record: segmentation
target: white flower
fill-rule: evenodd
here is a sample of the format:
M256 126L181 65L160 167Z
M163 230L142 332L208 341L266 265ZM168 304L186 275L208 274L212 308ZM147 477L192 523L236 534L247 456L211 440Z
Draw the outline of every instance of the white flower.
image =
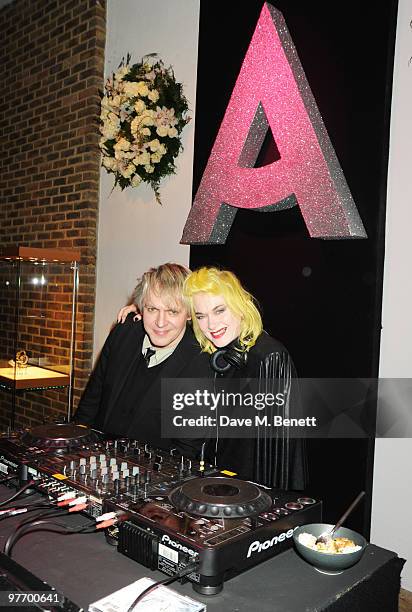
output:
M109 100L107 96L103 96L102 100L101 101L101 107L102 109L109 110L111 106L109 103Z
M130 67L126 65L127 66L123 66L115 73L114 78L115 80L120 81L122 80L125 75L127 75L130 69Z
M140 116L139 117L135 117L132 121L130 126L131 132L134 135L136 135L140 128L141 119Z
M142 117L141 121L141 125L144 126L150 126L154 125L154 121L152 117L147 115L146 115Z
M159 98L159 92L155 89L154 89L150 91L149 92L147 96L153 103L157 102Z
M142 153L134 158L133 162L137 165L146 165L150 163L150 154L147 152L142 152Z
M138 97L139 95L139 83L131 81L125 81L124 84L124 91L125 95L134 97Z
M152 163L156 163L160 162L160 161L162 157L157 151L156 153L154 153L150 156L150 160Z
M157 134L161 137L163 137L167 136L168 132L168 130L166 127L162 126L158 126L156 130Z
M102 160L102 162L103 166L109 170L114 171L116 171L118 167L118 163L114 158L106 156L104 156Z
M132 187L136 187L142 182L142 178L136 173L133 177L131 181L131 183Z
M156 123L156 125L160 125L168 127L173 126L177 123L177 118L176 120L174 108L170 109L163 107L161 108L157 105L154 116Z
M167 133L167 134L170 138L174 138L178 136L178 132L175 127L170 127Z
M159 149L160 145L160 143L158 139L155 139L151 141L147 143L147 144L153 152L157 151Z
M130 143L127 139L123 138L120 138L115 144L114 146L115 156L116 159L121 160L125 158L124 152L129 150L130 148Z
M134 165L131 163L130 163L126 166L122 166L122 168L120 170L121 173L124 178L130 178L130 176L134 173L136 169Z
M110 140L115 139L118 134L119 128L119 124L116 122L112 122L108 121L102 126L101 131L102 135L105 139L106 140Z
M140 99L136 101L134 107L135 111L140 114L141 113L146 109L146 106L143 100Z
M153 173L155 168L154 167L154 166L149 164L144 166L146 172L150 174L151 173Z
M109 99L109 104L113 107L120 107L120 106L122 103L122 99L120 95L116 95L111 99Z
M127 139L123 138L120 138L116 143L114 146L114 149L117 150L122 150L126 151L130 149L130 143Z

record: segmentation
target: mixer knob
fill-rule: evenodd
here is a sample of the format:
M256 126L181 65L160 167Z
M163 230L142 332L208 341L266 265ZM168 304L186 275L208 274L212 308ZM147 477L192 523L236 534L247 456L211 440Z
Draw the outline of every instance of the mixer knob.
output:
M137 447L133 449L133 454L139 456L141 453L141 449Z
M225 515L229 517L230 515L231 517L232 512L232 508L230 506L226 506L223 511Z
M97 456L93 456L93 455L89 457L89 463L91 464L95 464L97 460L96 457Z
M120 470L122 471L128 469L128 463L126 462L121 462L121 465Z
M104 454L100 454L99 456L99 460L102 464L103 462L106 463L106 455Z
M79 471L80 475L84 475L86 472L86 465L82 464L81 464L79 468Z
M211 514L215 516L217 516L219 513L219 508L216 506L212 506L210 509Z
M106 465L105 467L101 467L100 471L102 476L108 474L108 468Z
M244 514L245 510L246 509L242 506L237 506L236 509L237 514L242 515Z
M160 455L156 455L155 457L155 461L158 463L162 463L163 461L163 457Z
M152 457L152 451L145 451L144 455L145 457L146 458L150 460Z
M147 442L144 446L144 448L145 452L149 452L150 446Z
M153 466L153 470L159 472L161 469L161 464L159 463L154 463Z
M80 466L85 465L86 465L86 458L82 458L84 457L80 458L79 463Z
M121 473L123 478L129 477L129 469L124 469L126 470L122 470Z
M112 458L114 457L110 458L109 464L112 465L116 465L117 463L117 462L116 458Z
M135 476L137 474L139 474L140 470L139 466L133 466L132 471L132 475Z
M177 454L177 449L173 448L170 451L170 456L173 456L171 457L175 456L176 452Z
M289 503L285 503L285 508L287 508L289 510L299 510L303 508L304 507L303 504L295 502L287 502Z
M119 479L119 472L115 471L113 472L112 473L112 480L114 481L118 479Z

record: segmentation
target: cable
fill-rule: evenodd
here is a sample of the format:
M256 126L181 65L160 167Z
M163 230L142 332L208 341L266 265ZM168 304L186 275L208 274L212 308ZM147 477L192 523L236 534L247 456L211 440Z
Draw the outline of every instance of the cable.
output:
M199 562L195 562L171 578L170 576L151 585L141 592L128 608L127 612L132 612L137 605L139 603L150 593L155 590L160 586L164 586L172 583L182 578L196 570L199 566Z
M20 538L35 530L34 528L38 527L47 531L51 531L65 535L72 535L76 533L93 533L95 530L95 522L90 520L81 526L73 527L66 526L58 522L49 519L58 518L69 515L69 510L55 515L50 515L44 519L39 519L23 522L9 537L6 541L4 548L4 554L10 556L13 548ZM45 525L56 527L60 529L52 529L44 528ZM87 531L90 527L94 527L91 531Z
M11 475L4 478L0 479L0 484L17 478L17 474L13 475Z
M4 501L0 502L0 507L1 507L7 504L15 499L19 496L27 489L32 486L33 486L34 482L33 480L30 480L22 487L12 496Z
M42 503L34 504L14 505L4 508L3 507L1 511L0 509L0 514L8 510L27 509L28 512L31 512L32 510L45 508L43 509L56 509L55 505L51 503L44 502Z

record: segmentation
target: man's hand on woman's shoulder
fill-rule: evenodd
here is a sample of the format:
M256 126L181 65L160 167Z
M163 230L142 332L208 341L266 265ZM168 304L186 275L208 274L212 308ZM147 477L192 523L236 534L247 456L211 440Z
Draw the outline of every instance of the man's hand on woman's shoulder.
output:
M134 319L132 320L137 321L141 320L142 316L141 315L138 311L137 306L133 304L130 304L120 309L117 316L117 322L123 324L125 321L129 313L135 313Z

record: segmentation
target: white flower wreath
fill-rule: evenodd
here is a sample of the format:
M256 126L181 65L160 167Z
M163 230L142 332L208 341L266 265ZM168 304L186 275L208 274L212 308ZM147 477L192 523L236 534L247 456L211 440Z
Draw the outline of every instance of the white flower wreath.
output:
M141 62L130 65L130 55L123 59L117 71L105 82L105 91L101 101L100 130L102 136L99 143L102 154L102 164L106 171L115 175L114 187L118 184L122 190L128 186L136 187L143 182L150 184L154 191L157 200L160 204L159 184L162 178L176 172L175 159L183 147L180 136L185 125L191 119L187 116L188 104L183 92L182 84L176 82L172 68L166 68L156 54L150 54L143 57Z

